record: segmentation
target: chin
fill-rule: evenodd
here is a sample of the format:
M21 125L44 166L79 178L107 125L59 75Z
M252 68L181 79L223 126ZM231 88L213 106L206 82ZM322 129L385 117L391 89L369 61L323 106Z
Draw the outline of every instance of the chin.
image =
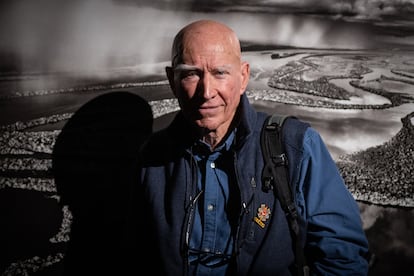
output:
M220 124L217 122L210 119L201 119L203 120L198 120L196 121L196 125L200 128L206 129L212 131L216 130Z

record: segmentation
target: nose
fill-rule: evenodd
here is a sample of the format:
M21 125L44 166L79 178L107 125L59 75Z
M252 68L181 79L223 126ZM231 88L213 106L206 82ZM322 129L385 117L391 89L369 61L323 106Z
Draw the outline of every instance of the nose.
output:
M200 95L202 95L203 98L207 100L215 97L216 93L214 87L214 81L212 75L209 73L204 73L201 78L199 83L199 87Z

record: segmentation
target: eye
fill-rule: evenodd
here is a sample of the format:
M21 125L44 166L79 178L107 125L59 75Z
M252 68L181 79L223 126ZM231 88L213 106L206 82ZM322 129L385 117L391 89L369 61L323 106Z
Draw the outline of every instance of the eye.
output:
M186 70L181 72L181 79L186 80L192 80L198 78L200 74L199 73L197 70Z
M214 76L216 76L218 78L224 78L228 73L228 71L221 69L217 69L213 71Z

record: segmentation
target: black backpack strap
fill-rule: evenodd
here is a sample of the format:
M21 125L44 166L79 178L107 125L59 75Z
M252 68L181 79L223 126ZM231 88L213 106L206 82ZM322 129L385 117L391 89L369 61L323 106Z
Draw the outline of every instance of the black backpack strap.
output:
M292 116L273 114L267 118L262 129L261 138L261 145L265 164L262 174L262 180L263 190L266 192L272 189L278 199L279 199L281 206L285 213L287 218L291 234L298 275L309 275L309 269L306 264L303 250L301 240L300 230L296 205L294 200L292 188L289 181L288 166L288 161L282 141L282 130L283 124L287 118Z

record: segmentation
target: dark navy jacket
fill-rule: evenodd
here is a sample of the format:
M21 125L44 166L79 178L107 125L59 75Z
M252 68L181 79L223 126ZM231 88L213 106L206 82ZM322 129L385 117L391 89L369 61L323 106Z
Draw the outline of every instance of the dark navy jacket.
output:
M364 257L369 249L362 226L358 207L353 197L346 188L338 170L319 134L312 128L299 120L287 119L283 138L289 162L289 175L295 190L295 198L302 221L302 227L306 232L305 252L313 275L367 275L368 265ZM169 127L153 135L143 149L141 158L139 182L137 189L137 198L139 213L139 243L145 256L141 261L143 265L156 264L155 267L146 267L155 275L185 275L187 270L185 241L190 205L196 194L196 171L191 150L196 136L191 134L191 128L179 112ZM238 188L240 192L239 221L235 247L236 260L231 275L291 275L289 268L295 262L286 218L277 200L272 192L266 192L262 189L261 174L264 166L260 143L260 132L267 114L255 111L248 101L244 94L235 119L236 135L234 146L234 165ZM262 225L256 222L260 206L265 206L270 212L270 218L264 221Z

